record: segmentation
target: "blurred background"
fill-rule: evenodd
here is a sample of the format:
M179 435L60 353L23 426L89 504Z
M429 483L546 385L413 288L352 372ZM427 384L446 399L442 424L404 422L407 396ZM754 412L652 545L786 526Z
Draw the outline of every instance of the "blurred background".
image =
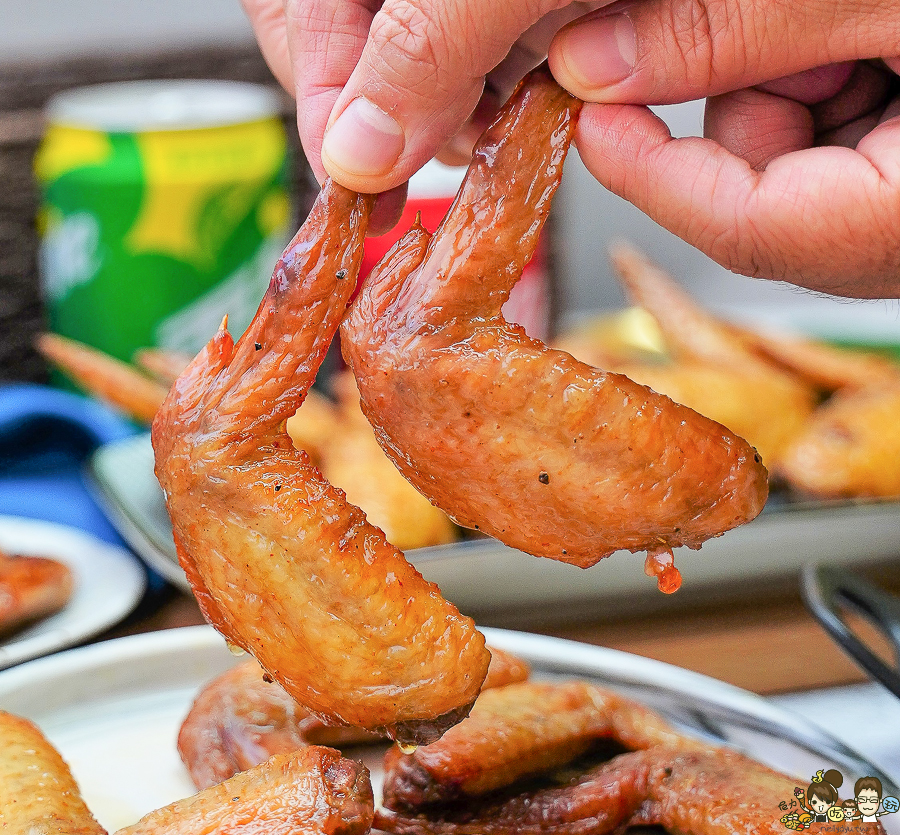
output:
M0 0L0 172L5 186L0 197L0 324L6 337L0 344L0 377L7 379L44 380L46 368L31 346L33 336L43 325L37 278L37 241L34 219L39 198L32 174L32 160L43 129L42 108L53 94L72 87L108 81L147 78L224 78L275 85L256 47L249 25L237 0L197 0L193 2L120 0L38 0L30 4ZM591 178L573 152L555 209L553 260L556 329L578 321L588 311L620 307L624 297L612 275L606 252L609 242L620 237L640 242L640 246L710 306L747 319L792 323L825 335L854 336L862 329L876 341L895 341L900 313L896 302L848 302L818 297L792 287L734 276L656 225L631 206L606 192ZM296 156L291 169L296 212L302 215L315 190L298 150L289 103L285 98L285 121ZM700 134L702 127L702 101L658 109L677 135Z

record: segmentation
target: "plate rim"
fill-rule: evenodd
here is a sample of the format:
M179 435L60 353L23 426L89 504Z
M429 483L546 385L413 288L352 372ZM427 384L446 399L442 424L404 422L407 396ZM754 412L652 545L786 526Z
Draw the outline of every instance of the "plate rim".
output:
M0 643L0 672L68 649L81 642L92 638L118 623L137 607L144 595L148 582L146 572L137 557L124 548L101 539L87 530L43 519L0 514L0 533L10 527L33 532L36 537L49 536L65 539L80 549L90 550L92 558L96 553L109 564L115 563L129 582L115 586L117 594L109 599L110 603L99 616L63 626L50 626L48 630L25 638L17 638L17 633L13 633L8 640ZM24 550L19 553L46 556L60 561L72 568L76 588L74 594L78 595L78 586L90 581L81 565L73 566L68 557L39 546L34 550ZM48 616L48 622L55 616Z
M865 765L869 773L880 777L885 786L895 791L895 781L867 759L814 723L750 691L688 669L623 651L577 641L521 631L485 627L480 629L488 644L519 654L545 672L553 672L554 666L569 674L620 676L616 681L661 690L691 698L696 704L703 704L754 720L769 731L773 726L789 741L813 749L827 749L845 759ZM0 672L0 702L20 688L50 683L55 679L101 669L126 660L141 669L140 660L162 654L207 652L219 647L224 657L228 651L224 638L210 625L199 625L147 632L95 643L36 659ZM105 685L97 684L98 692L110 685L104 678Z

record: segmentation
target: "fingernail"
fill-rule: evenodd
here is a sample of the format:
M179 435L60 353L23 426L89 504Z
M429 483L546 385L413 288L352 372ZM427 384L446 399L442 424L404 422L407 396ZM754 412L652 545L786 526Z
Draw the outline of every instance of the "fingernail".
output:
M636 60L636 37L633 23L627 14L620 13L607 16L600 16L573 26L562 35L561 56L573 78L587 89L607 87L619 82L631 74Z
M323 140L322 155L334 166L350 174L361 176L374 176L386 174L397 161L405 146L405 140L402 128L391 116L368 100L361 97L352 101L328 130Z

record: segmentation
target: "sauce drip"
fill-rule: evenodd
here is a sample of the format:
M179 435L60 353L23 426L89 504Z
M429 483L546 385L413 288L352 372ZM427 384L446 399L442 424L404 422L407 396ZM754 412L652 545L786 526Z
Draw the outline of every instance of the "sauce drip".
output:
M657 551L648 551L645 563L645 573L649 576L656 576L659 590L664 593L669 594L676 592L681 587L682 581L681 574L674 564L674 556L671 549L663 548Z
M415 753L418 747L416 744L398 743L398 746L403 754L409 755Z
M234 644L227 640L226 641L226 645L230 653L234 656L238 657L242 656L246 654L245 650L241 647Z

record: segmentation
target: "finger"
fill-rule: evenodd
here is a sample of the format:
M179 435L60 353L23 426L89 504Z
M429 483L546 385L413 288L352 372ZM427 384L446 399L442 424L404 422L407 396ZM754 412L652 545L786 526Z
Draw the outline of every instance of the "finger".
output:
M322 182L326 173L321 161L321 147L326 125L334 103L355 68L364 48L372 20L381 3L376 0L284 0L284 15L297 110L298 129L305 154L318 180Z
M485 78L485 88L475 110L463 126L436 154L436 158L448 165L464 165L470 161L475 143L496 116L503 104L523 77L546 58L548 48L553 37L562 25L582 15L588 8L598 4L582 3L574 3L564 8L546 15L531 27L515 42L507 55Z
M890 218L900 217L900 118L881 125L860 143L859 153L843 148L816 148L773 159L762 174L711 140L695 138L673 139L664 123L644 107L589 105L583 109L575 137L582 160L598 181L635 205L665 227L708 254L725 267L747 275L778 279L837 295L875 298L900 296L900 232Z
M786 153L811 147L814 139L814 125L812 116L808 108L796 101L751 88L708 99L704 119L704 135L747 163L754 170L763 171L770 161Z
M574 94L589 101L658 104L690 100L752 86L821 66L880 55L886 44L900 43L900 22L892 0L877 0L869 4L843 3L824 4L810 0L776 4L766 0L624 0L566 26L559 32L550 47L551 68L557 80Z
M253 29L265 61L277 80L289 94L294 95L294 82L287 40L286 24L281 0L242 0L242 5Z
M814 105L811 109L818 133L834 130L883 108L890 95L892 83L896 78L890 73L867 62L858 62L846 84L831 97Z
M493 0L387 0L372 21L369 39L356 69L336 103L323 146L323 166L340 184L362 191L380 191L403 182L459 131L475 108L483 90L485 76L507 56L517 39L544 15L573 5L570 0L523 0L517 3L498 3Z

